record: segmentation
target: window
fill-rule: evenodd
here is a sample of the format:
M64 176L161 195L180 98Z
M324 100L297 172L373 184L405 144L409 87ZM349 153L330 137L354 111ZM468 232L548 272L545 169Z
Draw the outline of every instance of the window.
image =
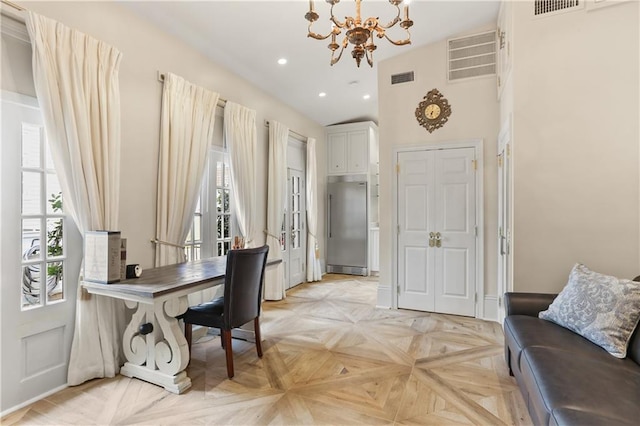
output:
M186 259L190 261L208 257L226 255L231 248L233 236L237 234L235 222L232 214L231 179L228 154L218 149L211 149L209 159L205 172L205 177L196 209L192 226L185 242Z
M21 209L22 237L22 309L28 309L58 302L64 300L64 275L66 252L64 233L65 219L61 188L53 165L43 126L35 124L22 123L21 134L21 192L22 196Z

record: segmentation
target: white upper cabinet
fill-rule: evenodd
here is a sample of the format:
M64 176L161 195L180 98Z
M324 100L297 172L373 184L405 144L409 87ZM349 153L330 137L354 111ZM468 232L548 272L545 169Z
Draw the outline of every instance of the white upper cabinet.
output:
M328 174L333 175L356 174L364 174L369 172L373 157L373 151L378 146L375 140L377 132L377 128L373 122L364 122L362 123L356 123L331 126L327 127L328 163Z

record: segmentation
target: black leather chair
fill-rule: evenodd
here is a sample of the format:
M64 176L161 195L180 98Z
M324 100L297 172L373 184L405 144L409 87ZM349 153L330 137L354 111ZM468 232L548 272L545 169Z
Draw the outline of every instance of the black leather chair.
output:
M231 338L231 330L254 320L256 347L258 356L262 357L261 341L259 319L262 297L262 289L264 278L264 273L269 247L266 245L258 248L250 249L230 250L227 255L226 273L224 287L224 296L202 304L188 308L183 317L185 324L185 334L190 350L192 337L191 332L192 324L218 328L221 332L222 344L225 350L228 377L232 378L234 374Z

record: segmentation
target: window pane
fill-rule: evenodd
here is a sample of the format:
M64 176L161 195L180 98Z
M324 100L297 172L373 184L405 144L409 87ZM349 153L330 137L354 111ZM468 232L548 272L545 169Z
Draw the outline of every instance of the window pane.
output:
M41 263L23 266L22 289L22 307L25 308L41 305L40 288L40 273Z
M230 209L230 191L227 189L225 189L224 192L224 196L223 203L224 211L225 213L229 213Z
M217 212L220 213L223 211L223 189L217 189L216 192L216 204Z
M222 225L223 220L223 216L222 215L218 215L217 218L217 238L218 240L222 238L222 229L223 223Z
M285 250L286 252L287 246L286 242L287 234L286 232L282 232L280 238L280 243L281 249L284 253Z
M200 241L202 237L201 238L202 222L202 217L198 215L197 214L194 218L193 230L194 232L194 241Z
M41 168L41 127L27 123L22 123L22 167L26 167Z
M220 256L224 254L223 242L221 241L217 243L218 248L217 251L217 255Z
M192 229L190 229L186 239L185 243L188 244L192 243L193 239L192 238Z
M197 201L197 202L194 214L200 214L201 212L201 201L200 196Z
M228 165L226 164L224 164L224 179L223 186L225 187L229 187L230 185L230 169Z
M300 181L298 177L293 177L293 193L297 194L297 193L301 192L299 190L299 181Z
M297 229L296 230L300 228L300 213L294 213L293 216L293 229Z
M22 224L22 252L23 260L34 260L41 259L40 247L41 227L41 219L23 219Z
M293 212L299 211L300 210L299 205L299 195L293 195L293 206L292 208Z
M230 229L230 219L231 219L229 214L225 214L227 215L224 215L224 239L229 239L231 238Z
M63 300L64 296L63 292L64 288L63 283L63 262L59 261L60 262L53 262L47 263L47 302L52 301L58 301Z
M230 248L230 243L229 241L225 241L224 244L224 253L222 253L226 255L228 251L229 251L231 247Z
M46 164L46 168L51 170L54 169L54 166L52 158L51 153L50 147L48 143L45 143L45 148L46 160L45 158Z
M36 172L22 172L22 214L41 214L41 174Z
M224 163L220 162L216 162L216 185L217 187L221 187L223 186L224 172Z
M197 260L201 259L201 246L199 245L195 245L194 248L194 253L192 261L193 260Z
M59 181L56 174L48 173L47 176L47 213L63 213L62 199L62 195Z
M47 219L47 257L57 257L63 255L63 218L57 218L55 219Z

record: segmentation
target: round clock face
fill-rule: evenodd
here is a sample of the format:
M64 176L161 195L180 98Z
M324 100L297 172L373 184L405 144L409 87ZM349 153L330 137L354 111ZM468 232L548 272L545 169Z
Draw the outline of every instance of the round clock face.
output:
M436 104L430 104L426 106L425 111L425 115L427 119L433 120L439 117L441 113L441 111L440 107Z

